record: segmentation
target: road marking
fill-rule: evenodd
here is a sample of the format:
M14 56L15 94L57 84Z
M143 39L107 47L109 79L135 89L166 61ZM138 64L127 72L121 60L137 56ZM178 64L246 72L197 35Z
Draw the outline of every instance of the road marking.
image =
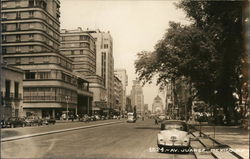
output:
M119 122L114 122L104 123L91 125L78 127L65 129L59 130L51 131L40 133L31 134L19 136L12 137L8 137L0 140L2 141L0 142L6 142L16 140L28 138L33 137L39 136L52 134L64 132L76 130L89 128L102 126L107 125L122 123L125 123L122 121L117 121Z

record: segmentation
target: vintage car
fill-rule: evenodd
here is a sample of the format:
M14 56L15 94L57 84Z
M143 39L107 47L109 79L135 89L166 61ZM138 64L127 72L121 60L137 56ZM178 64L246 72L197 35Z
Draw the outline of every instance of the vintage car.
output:
M11 117L6 121L5 122L5 126L3 127L12 127L10 128L19 127L17 126L25 127L27 123L26 123L24 118L15 117Z
M44 119L43 120L43 124L47 125L52 124L54 125L56 122L56 120L52 118L46 118Z
M31 126L38 125L38 126L43 124L43 120L37 116L28 116L25 120L27 124L27 126Z
M135 123L136 122L136 118L134 113L130 112L132 113L128 113L127 115L128 117L127 118L127 122L130 123Z
M158 134L157 139L157 143L159 150L159 152L188 152L188 151L190 148L190 138L189 133L188 126L184 121L174 120L166 120L161 122L161 130Z

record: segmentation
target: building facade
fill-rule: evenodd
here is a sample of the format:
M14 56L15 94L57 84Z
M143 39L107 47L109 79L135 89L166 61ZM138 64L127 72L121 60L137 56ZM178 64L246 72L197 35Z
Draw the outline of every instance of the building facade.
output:
M126 88L128 85L128 77L125 69L116 69L115 68L114 73L116 76L117 77L119 78L122 83L123 87L122 97L123 99L121 105L122 113L125 113L126 111Z
M156 114L160 114L164 113L164 112L163 105L164 107L162 99L158 96L160 95L157 95L154 99L152 106L152 112Z
M140 115L144 115L144 97L142 87L139 81L137 80L133 80L133 83L131 92L130 96L131 100L131 104L133 108L136 107L136 112L139 116L140 113Z
M106 89L104 86L104 82L102 77L96 74L96 52L95 39L87 32L82 30L82 28L78 27L78 29L72 30L61 29L61 41L60 52L64 55L73 60L73 70L83 75L83 77L89 81L90 82L89 87L90 91L93 92L92 112L95 114L101 114L102 109L103 109L108 106L107 105L105 101Z
M1 105L0 109L1 115L0 119L2 120L2 119L6 120L10 117L23 117L23 103L22 99L23 93L23 76L24 72L20 69L13 67L12 67L5 65L1 65L1 78Z
M60 15L60 2L57 0L50 1L42 0L22 0L20 1L1 1L2 11L2 19L1 23L2 27L2 47L4 60L9 65L17 67L24 71L23 90L23 106L24 114L28 116L32 114L42 117L46 117L48 116L57 118L68 109L73 113L77 113L78 101L78 95L82 95L92 101L93 94L88 89L89 81L82 80L73 73L73 62L74 61L59 53L60 39L60 33L59 31L60 23L59 19ZM83 103L81 107L87 107ZM78 80L82 81L80 86ZM89 104L88 107L92 107Z
M114 76L114 109L117 113L118 111L120 115L121 113L122 108L123 96L123 87L122 82L118 77Z
M105 99L107 106L107 110L104 111L107 113L108 113L109 109L112 109L114 105L114 68L113 49L113 40L111 34L108 32L102 32L99 30L88 30L85 32L89 33L94 37L96 46L96 74L102 77L104 81L104 86L106 90Z
M130 96L126 96L126 110L125 108L126 112L133 112L132 103L131 105L131 100Z

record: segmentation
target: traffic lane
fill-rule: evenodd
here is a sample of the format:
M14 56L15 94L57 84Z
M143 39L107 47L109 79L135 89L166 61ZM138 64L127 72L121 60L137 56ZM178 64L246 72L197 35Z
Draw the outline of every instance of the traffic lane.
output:
M145 121L141 121L136 123L125 123L100 127L91 128L82 130L78 130L50 135L21 140L2 143L2 157L9 157L22 158L26 157L33 158L61 158L59 157L68 158L137 158L190 158L190 159L195 157L191 154L175 154L159 153L151 150L150 148L156 148L156 135L159 131L159 126L153 125L153 120L149 120Z
M73 122L57 123L54 125L33 126L29 127L28 126L26 127L8 128L5 128L1 129L1 138L5 138L9 137L25 135L37 133L41 133L44 132L60 130L70 128L78 127L82 126L86 126L91 125L104 123L111 122L121 121L125 121L125 119L120 119L122 120L103 120L87 122Z

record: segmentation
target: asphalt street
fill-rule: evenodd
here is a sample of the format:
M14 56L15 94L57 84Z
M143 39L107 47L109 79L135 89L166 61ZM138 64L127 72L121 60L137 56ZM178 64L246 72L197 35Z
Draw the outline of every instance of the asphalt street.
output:
M1 143L1 158L147 158L182 159L191 159L195 158L192 153L186 154L157 153L156 149L156 140L157 134L160 130L158 125L154 125L154 121L148 119L144 121L139 121L136 123L128 123L124 122L116 124L70 131L59 133L40 136L13 141L10 141Z

